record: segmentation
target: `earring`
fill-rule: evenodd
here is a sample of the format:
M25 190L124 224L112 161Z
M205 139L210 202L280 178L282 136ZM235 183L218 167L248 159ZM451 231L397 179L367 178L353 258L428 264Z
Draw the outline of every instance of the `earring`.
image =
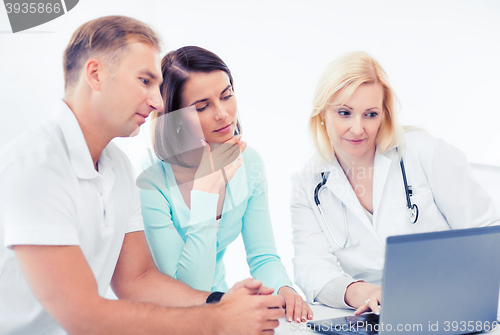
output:
M322 119L321 124L322 125L324 125L324 121Z
M177 134L180 132L180 125L179 125L176 130Z

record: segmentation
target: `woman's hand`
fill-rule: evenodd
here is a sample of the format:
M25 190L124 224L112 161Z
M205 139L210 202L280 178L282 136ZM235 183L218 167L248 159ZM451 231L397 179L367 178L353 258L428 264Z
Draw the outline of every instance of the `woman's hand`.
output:
M241 154L246 147L246 143L241 140L241 136L236 136L221 144L213 150L211 150L209 145L203 141L204 149L201 161L195 175L193 190L197 190L215 194L231 180L242 163Z
M220 170L237 159L240 154L244 151L246 147L246 143L241 138L241 134L233 137L225 142L219 144L215 143L209 144L211 150L210 152L212 156L214 172Z
M348 285L345 295L345 302L352 307L357 308L354 315L358 315L364 312L371 310L376 314L380 314L380 305L382 293L382 288L381 286L368 283L364 282L356 282Z
M293 289L287 286L284 286L279 289L278 294L284 299L284 303L283 307L286 309L286 313L285 317L288 322L290 322L294 320L299 323L301 322L305 322L308 320L312 320L313 316L312 310L308 304L304 301L300 295L296 293Z

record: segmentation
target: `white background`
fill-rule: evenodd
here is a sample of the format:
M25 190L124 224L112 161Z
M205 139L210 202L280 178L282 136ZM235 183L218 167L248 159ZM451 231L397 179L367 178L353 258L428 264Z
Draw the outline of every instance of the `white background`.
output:
M249 1L81 0L73 10L55 20L21 33L12 34L5 9L0 6L0 147L50 114L55 102L63 93L62 53L73 31L81 24L96 17L115 14L132 16L152 25L163 38L163 54L184 45L197 45L215 52L227 63L233 73L244 137L249 145L257 149L265 160L270 186L270 203L278 250L289 273L293 279L291 232L289 216L290 176L308 160L313 150L307 131L307 122L315 86L321 72L333 58L346 51L365 50L372 54L385 68L402 106L400 118L404 124L422 127L433 135L441 137L464 151L471 162L500 165L499 99L500 92L500 2L494 0L446 1L333 1L321 0L299 1ZM248 275L244 252L240 244L231 245L227 258L229 284ZM144 135L133 139L121 139L117 142L128 153L134 164L145 151Z

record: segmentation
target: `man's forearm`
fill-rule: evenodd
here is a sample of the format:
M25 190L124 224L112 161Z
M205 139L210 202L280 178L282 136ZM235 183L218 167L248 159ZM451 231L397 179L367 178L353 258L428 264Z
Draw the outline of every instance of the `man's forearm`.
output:
M62 320L62 325L70 334L168 334L219 334L217 320L221 320L221 316L217 314L217 309L210 305L180 308L168 308L149 303L121 300L107 300L102 298L93 306L89 306L76 315Z
M111 281L111 286L116 295L121 299L137 301L150 302L163 306L171 307L194 306L204 304L209 293L195 290L185 284L166 275L161 273L157 268L151 255L144 233L141 231L126 234L118 262Z
M249 289L244 285L250 281L245 281L236 285L240 289L230 290L226 298L219 303L190 307L172 308L160 306L149 303L121 300L91 299L92 303L82 304L84 311L80 313L74 313L75 310L61 313L66 315L61 319L68 322L71 327L65 328L72 334L174 334L249 335L261 334L265 331L270 331L279 326L278 319L284 316L283 301L281 297L273 295L256 295L255 291L259 288Z
M183 307L201 305L205 303L210 292L199 291L191 288L186 284L167 275L163 274L156 270L152 270L143 274L143 275L127 285L112 284L113 290L119 299L123 299L135 301L150 302L159 305L169 307Z

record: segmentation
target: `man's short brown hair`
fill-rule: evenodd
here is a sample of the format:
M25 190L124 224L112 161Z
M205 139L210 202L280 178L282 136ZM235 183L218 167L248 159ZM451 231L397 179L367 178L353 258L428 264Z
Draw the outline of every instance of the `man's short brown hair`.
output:
M149 26L142 22L132 18L123 16L106 16L85 23L78 28L73 34L69 43L64 52L63 61L65 85L65 90L77 82L79 73L86 60L95 55L105 55L110 64L117 62L124 53L130 40L131 39L151 45L160 51L160 40L156 33Z

